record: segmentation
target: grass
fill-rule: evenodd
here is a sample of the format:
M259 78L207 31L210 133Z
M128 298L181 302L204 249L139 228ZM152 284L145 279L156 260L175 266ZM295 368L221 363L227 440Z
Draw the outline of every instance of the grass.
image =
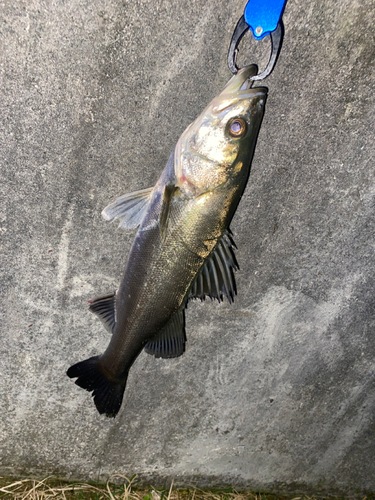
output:
M109 478L105 485L98 485L82 483L70 483L59 481L51 477L39 481L34 479L26 479L10 482L4 478L0 478L0 498L7 498L17 500L47 500L51 499L58 500L271 500L275 500L288 497L277 497L273 495L254 494L249 492L239 493L234 490L227 491L205 491L197 489L183 489L173 488L173 481L169 490L159 490L151 488L147 490L137 490L133 485L135 478L128 479L124 476L116 474ZM310 496L290 498L292 500L311 500Z

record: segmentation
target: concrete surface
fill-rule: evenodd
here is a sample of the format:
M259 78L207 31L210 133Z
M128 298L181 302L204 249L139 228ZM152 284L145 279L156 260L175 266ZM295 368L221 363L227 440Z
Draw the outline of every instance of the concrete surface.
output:
M267 81L269 96L249 184L232 225L239 251L238 297L234 305L190 303L187 313L188 351L178 360L156 360L143 353L130 373L124 405L115 421L98 415L88 393L76 387L64 373L72 363L104 350L109 336L87 308L87 300L117 288L133 236L101 220L100 212L115 196L154 184L179 136L230 77L225 58L232 31L244 7L243 1L193 0L188 2L111 0L1 0L0 4L1 124L0 234L1 238L0 475L57 474L65 478L102 479L114 472L139 475L143 480L169 484L227 485L272 491L326 492L353 496L375 491L375 411L374 256L375 4L374 0L289 0L284 17L286 36L277 68ZM266 60L269 42L258 44L249 38L244 43L251 62Z

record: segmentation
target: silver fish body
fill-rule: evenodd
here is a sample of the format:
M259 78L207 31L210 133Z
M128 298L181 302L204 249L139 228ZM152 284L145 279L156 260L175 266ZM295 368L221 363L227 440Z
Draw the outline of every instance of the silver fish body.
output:
M76 384L93 393L94 401L99 412L114 417L120 409L129 369L143 348L157 357L177 357L185 350L185 323L184 310L189 299L210 297L222 300L225 295L231 303L236 292L234 272L237 268L229 226L247 182L254 150L264 111L267 89L263 87L251 88L250 76L256 74L256 66L248 66L230 80L224 90L182 134L164 170L155 187L122 196L103 211L104 219L121 219L120 227L139 228L129 255L123 279L117 292L91 301L90 309L98 315L112 335L110 343L103 354L73 365L67 372L69 377L77 377Z

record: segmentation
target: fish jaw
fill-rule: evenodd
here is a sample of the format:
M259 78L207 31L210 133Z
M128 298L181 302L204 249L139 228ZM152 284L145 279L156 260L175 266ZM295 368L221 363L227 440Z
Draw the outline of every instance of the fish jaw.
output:
M176 146L175 153L175 168L176 183L183 193L193 195L199 195L207 191L214 189L236 177L243 167L247 168L251 160L254 148L249 143L254 142L254 147L263 116L267 94L267 87L261 87L251 88L253 82L247 78L256 73L256 67L250 66L243 69L229 81L224 89L206 108L201 114L182 134ZM237 119L245 124L245 131L241 137L232 137L229 128L231 123Z

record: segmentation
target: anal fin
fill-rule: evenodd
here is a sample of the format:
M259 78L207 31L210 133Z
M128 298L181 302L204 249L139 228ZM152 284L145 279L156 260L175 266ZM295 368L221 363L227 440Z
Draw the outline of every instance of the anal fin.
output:
M184 311L185 307L181 307L172 317L162 330L157 333L155 337L146 344L144 350L149 354L153 355L157 358L172 358L180 356L184 353L186 340L185 327L185 316Z
M97 315L104 325L106 329L109 333L113 333L116 323L116 291L111 294L98 298L89 301L89 310Z

